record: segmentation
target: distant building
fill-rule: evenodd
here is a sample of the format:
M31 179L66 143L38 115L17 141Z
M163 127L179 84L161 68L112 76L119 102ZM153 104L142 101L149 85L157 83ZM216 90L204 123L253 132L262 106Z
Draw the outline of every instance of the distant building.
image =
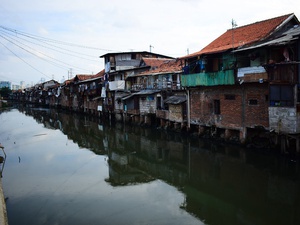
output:
M25 81L20 81L20 89L24 89L25 87Z
M12 84L11 89L12 90L17 90L21 89L21 85Z
M9 87L7 88L11 89L11 82L7 81L0 81L0 88Z

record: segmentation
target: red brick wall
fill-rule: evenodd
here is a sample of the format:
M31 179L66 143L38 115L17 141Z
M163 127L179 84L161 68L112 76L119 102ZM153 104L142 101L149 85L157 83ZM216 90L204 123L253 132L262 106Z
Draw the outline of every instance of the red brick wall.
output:
M208 126L214 125L221 128L225 128L238 129L244 127L248 127L261 126L268 127L268 100L266 96L268 93L268 85L265 83L261 84L257 83L246 83L242 85L206 87L201 87L191 90L190 95L191 119L191 124L203 125ZM220 100L220 114L216 115L214 112L214 100ZM255 100L250 102L255 105L249 105L249 100Z
M266 128L270 127L269 126L269 115L268 111L269 103L268 86L266 83L262 84L255 83L251 85L248 87L247 91L245 109L246 113L245 118L245 125L248 127L260 126L264 126ZM257 99L257 105L249 105L249 100L251 100L252 99Z

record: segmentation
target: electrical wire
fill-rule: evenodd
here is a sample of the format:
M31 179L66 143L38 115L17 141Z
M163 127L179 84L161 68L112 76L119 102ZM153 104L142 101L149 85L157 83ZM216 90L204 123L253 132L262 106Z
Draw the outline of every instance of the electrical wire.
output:
M69 68L74 68L80 71L88 71L89 74L91 70L85 69L66 62L59 60L44 53L34 48L36 46L43 47L62 54L72 56L77 58L86 60L92 62L98 62L98 60L94 60L97 56L90 55L70 50L56 44L62 45L66 45L74 47L86 48L92 50L109 50L107 49L103 49L71 43L41 37L36 35L32 35L28 33L22 32L9 28L0 25L0 38L1 38L28 53L54 66L64 70L69 70ZM45 73L33 66L23 59L17 53L10 49L2 42L0 43L7 49L15 56L28 65L32 68L45 76L50 78L50 76L45 74ZM86 57L95 58L93 59L89 59ZM26 44L24 44L29 42L30 46ZM84 55L85 57L81 57Z
M82 48L90 50L103 51L108 52L112 51L117 52L123 52L120 51L108 49L89 46L63 41L57 40L36 35L14 29L0 25L0 38L1 38L17 47L30 54L52 65L65 70L69 70L69 68L75 68L81 71L86 71L90 72L91 71L74 65L57 59L46 54L41 51L37 50L36 46L44 48L62 54L74 57L92 62L99 62L95 58L100 56L95 56L76 51L66 48L61 46L66 46L74 48ZM35 70L48 77L46 74L31 65L10 49L2 43L1 44L17 57Z
M51 77L39 70L30 64L22 58L20 57L11 50L5 45L0 41L0 45L1 44L9 51L18 58L33 69L45 76L51 79Z
M43 58L36 54L37 53L32 52L29 50L15 43L10 40L7 39L1 35L0 36L1 37L11 43L15 45L21 49L33 55L34 56L39 58L49 63L62 69L66 69L67 68L59 64L46 59L47 58ZM40 54L42 54L41 52Z
M72 50L60 47L54 45L46 42L44 44L51 46L53 47L50 47L37 43L34 42L8 32L4 31L5 30L0 30L0 33L5 34L7 38L7 36L12 36L27 42L41 47L49 49L53 51L60 52L58 53L64 54L78 58L90 61L97 62L99 61L97 60L89 59L81 56L83 55L91 58L95 58L95 56L94 55L90 55L74 51L72 51ZM76 53L74 54L70 54L69 52ZM65 51L60 51L63 50ZM75 55L76 54L78 55Z
M54 43L64 45L81 48L91 49L93 50L109 51L116 51L114 50L113 50L101 48L94 47L81 45L73 43L62 41L57 40L53 39L46 38L39 36L31 34L24 32L23 32L13 29L2 26L0 26L1 29L7 30L16 34L25 36L29 38L35 39L41 41L45 41Z
M33 49L29 46L23 43L21 43L17 40L12 38L15 42L12 41L8 39L2 35L0 33L0 37L4 38L4 39L20 48L25 51L51 64L63 69L65 69L67 68L59 64L41 57L37 54L15 43L16 42L17 42L22 45L42 55L60 63L79 69L85 71L90 71L79 67L77 67L72 65L56 59L40 51Z

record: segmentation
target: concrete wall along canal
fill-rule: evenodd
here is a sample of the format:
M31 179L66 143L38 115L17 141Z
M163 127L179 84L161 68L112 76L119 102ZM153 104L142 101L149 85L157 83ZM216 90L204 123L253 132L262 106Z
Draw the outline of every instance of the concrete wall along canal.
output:
M3 191L2 184L2 172L1 170L0 185L0 225L8 225L7 213L6 209L6 205ZM0 147L4 152L4 147L3 147L0 142ZM2 163L4 163L3 161Z
M7 216L6 205L3 192L2 185L2 181L0 178L0 224L3 225L1 224L5 225L9 225L8 224Z

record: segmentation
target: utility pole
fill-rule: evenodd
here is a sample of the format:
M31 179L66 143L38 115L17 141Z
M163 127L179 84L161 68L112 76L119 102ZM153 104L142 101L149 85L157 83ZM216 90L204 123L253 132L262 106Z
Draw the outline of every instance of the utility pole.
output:
M70 68L70 70L68 72L68 79L69 81L72 77L72 68Z

